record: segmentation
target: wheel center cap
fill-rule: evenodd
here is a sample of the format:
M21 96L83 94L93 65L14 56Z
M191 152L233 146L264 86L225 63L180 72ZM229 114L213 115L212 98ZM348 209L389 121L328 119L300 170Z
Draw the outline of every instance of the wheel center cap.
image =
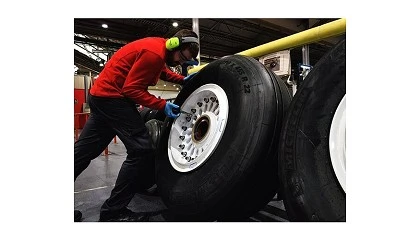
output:
M199 142L207 135L210 123L210 119L206 116L201 116L194 125L193 130L193 141L198 142Z

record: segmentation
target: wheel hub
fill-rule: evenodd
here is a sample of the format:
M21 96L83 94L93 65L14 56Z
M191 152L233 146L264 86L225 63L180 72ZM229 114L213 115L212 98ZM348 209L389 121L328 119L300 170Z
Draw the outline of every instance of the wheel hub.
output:
M168 154L169 160L173 168L180 172L189 172L194 170L208 160L211 155L216 149L223 135L227 123L229 107L227 95L222 88L215 84L206 84L195 90L185 101L180 108L191 113L191 115L183 114L173 122L169 136L168 143Z

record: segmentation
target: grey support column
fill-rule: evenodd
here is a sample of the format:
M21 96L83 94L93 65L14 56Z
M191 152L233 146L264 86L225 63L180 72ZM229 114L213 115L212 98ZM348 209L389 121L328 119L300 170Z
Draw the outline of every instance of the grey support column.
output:
M200 46L200 42L199 27L199 19L197 18L193 18L192 21L192 29L198 36L199 44ZM199 48L198 57L197 55L198 64L199 66L201 61L200 58L200 50Z
M303 46L302 47L302 64L305 66L310 66L309 53L309 45L305 45ZM310 69L303 68L303 80L306 77L309 72Z

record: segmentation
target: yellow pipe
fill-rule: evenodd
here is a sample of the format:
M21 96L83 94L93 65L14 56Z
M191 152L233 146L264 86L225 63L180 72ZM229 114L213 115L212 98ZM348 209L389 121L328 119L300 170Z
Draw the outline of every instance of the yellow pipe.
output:
M252 57L258 57L279 51L291 48L308 44L327 38L340 35L346 32L346 19L343 18L329 23L297 33L262 45L240 52L234 55L242 55ZM198 71L206 65L206 64L193 68L188 71L190 74Z

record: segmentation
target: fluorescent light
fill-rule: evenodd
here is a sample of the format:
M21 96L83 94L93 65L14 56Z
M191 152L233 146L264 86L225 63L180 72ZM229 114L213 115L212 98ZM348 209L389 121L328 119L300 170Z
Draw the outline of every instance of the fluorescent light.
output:
M165 87L166 87L166 84L162 85Z
M174 22L172 23L173 27L178 27L178 23L176 22Z
M106 24L102 24L103 29L104 28L108 28L108 25Z

